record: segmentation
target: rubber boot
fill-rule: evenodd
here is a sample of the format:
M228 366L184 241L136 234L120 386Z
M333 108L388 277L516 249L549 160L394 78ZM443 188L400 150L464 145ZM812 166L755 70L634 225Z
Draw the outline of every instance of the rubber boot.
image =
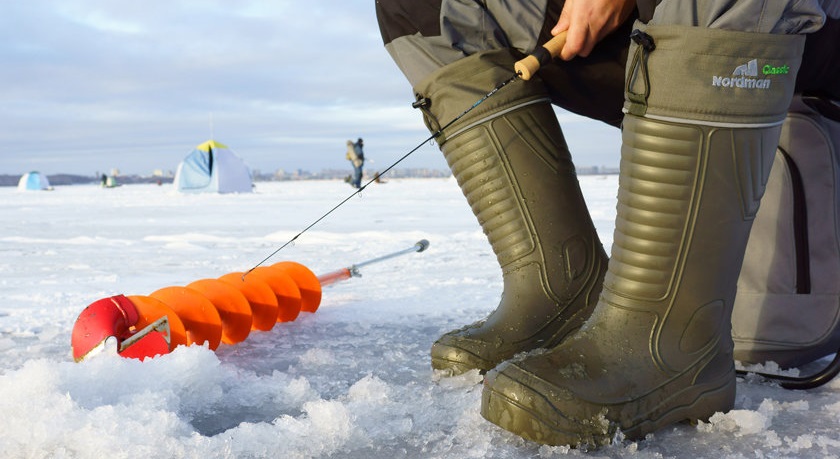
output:
M676 421L705 419L733 408L736 379L732 354L731 315L736 285L749 233L769 173L801 53L802 37L758 34L671 26L649 27L646 33L633 34L640 44L631 47L625 108L616 226L609 265L600 299L592 316L579 332L551 350L502 364L485 377L481 413L487 420L528 439L551 445L604 445L620 435L636 439ZM715 58L703 52L710 40L718 45ZM775 69L776 74L752 72L755 68Z
M542 83L535 79L530 81L518 80L504 87L445 130L437 140L450 168L489 241L502 269L504 291L498 307L484 320L445 334L432 345L432 367L455 375L475 368L483 373L518 353L555 345L582 325L596 303L608 261L586 207L568 149ZM415 106L423 109L426 122L433 132L450 122L501 82L512 77L515 58L509 50L496 50L470 56L441 69L415 88L418 100Z

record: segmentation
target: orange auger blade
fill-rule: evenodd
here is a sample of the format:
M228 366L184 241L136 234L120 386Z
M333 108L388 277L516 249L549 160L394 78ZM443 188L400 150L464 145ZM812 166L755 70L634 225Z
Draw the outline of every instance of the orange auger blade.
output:
M212 302L195 290L184 287L165 287L150 294L151 297L159 299L173 309L183 322L186 330L188 344L202 344L207 342L211 350L217 349L221 341L222 333L221 317Z
M189 283L186 287L197 291L210 300L217 310L220 316L222 324L222 342L226 344L235 344L245 340L251 331L252 323L252 313L250 304L244 295L237 289L229 284L217 279L203 279Z
M79 361L98 348L103 348L107 339L113 337L117 339L119 355L141 359L171 352L176 346L208 343L209 348L215 350L221 343L234 344L245 340L252 330L270 330L276 323L292 321L298 317L303 303L303 294L295 279L302 279L308 308L317 308L320 297L319 285L313 286L305 267L290 263L288 266L262 267L246 276L242 273L230 273L215 279L201 279L183 287L165 287L145 296L136 295L128 297L120 295L99 300L91 304L81 313L74 326L71 341L74 360Z
M292 278L299 288L301 295L301 310L312 313L316 312L320 304L322 297L322 291L321 284L317 276L305 266L299 263L291 261L282 261L271 266L279 269L284 272Z
M277 322L285 322L294 321L298 316L301 310L301 293L299 288L292 278L281 269L270 266L257 268L250 272L246 277L254 277L262 280L267 283L274 292L277 298L278 306Z
M187 339L185 327L182 321L173 309L158 299L147 296L131 295L126 297L135 305L139 317L135 328L142 329L162 317L167 317L170 330L170 338L169 349L170 351L179 345L187 345Z
M252 314L252 330L268 331L272 329L277 322L278 308L277 298L270 286L259 278L247 276L243 278L243 272L234 272L222 276L218 279L238 289L246 298L251 306Z

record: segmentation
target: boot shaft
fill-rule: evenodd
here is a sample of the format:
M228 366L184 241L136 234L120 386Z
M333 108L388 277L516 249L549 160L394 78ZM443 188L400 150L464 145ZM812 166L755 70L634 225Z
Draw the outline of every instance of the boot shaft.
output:
M606 259L585 204L568 148L542 82L535 78L529 81L517 80L503 88L446 129L438 139L444 157L489 240L505 273L511 272L533 262L546 266L545 282L567 283L592 272L595 263ZM471 56L441 69L415 89L427 125L433 131L448 123L501 81L510 78L516 57L510 50L498 50Z
M662 368L677 371L696 360L697 356L712 351L728 356L731 352L731 313L739 274L750 229L764 191L804 45L803 37L760 34L670 26L641 27L634 32L628 65L621 168L615 234L609 269L604 282L604 301L627 311L645 312L657 317L650 348L654 358ZM706 52L711 41L717 43L714 57Z
M474 368L488 370L517 354L555 345L580 326L589 315L597 300L606 266L606 257L585 204L566 143L543 84L538 80L525 81L516 79L484 99L488 91L511 79L515 56L508 50L497 50L470 56L443 68L417 87L418 107L423 110L427 124L434 133L445 127L437 139L444 156L496 255L503 274L503 293L499 305L485 320L446 334L432 346L433 368L459 372Z
M622 309L657 317L651 351L662 368L674 372L690 364L700 355L711 351L731 354L730 318L739 273L747 240L769 173L780 128L732 129L684 125L640 118L628 114L624 125L621 170L613 248L608 271L604 281L603 301Z

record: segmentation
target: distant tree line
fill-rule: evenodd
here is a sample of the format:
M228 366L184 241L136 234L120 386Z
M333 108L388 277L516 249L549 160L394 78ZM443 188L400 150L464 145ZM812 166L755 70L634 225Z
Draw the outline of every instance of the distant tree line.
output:
M327 180L344 179L348 174L346 170L340 169L328 169L315 173L304 170L298 170L289 172L281 170L268 174L256 170L251 172L255 181L318 180ZM445 178L451 175L451 171L419 168L404 168L402 169L394 169L382 176L383 179L396 178ZM69 174L56 174L46 176L52 186L60 186L80 184L99 184L102 180L101 175L88 176ZM165 184L173 182L173 177L167 176L118 175L113 178L116 185L150 183ZM615 174L619 171L617 167L594 166L590 167L580 167L576 170L578 175L600 175ZM21 175L0 174L0 186L17 186ZM376 175L376 171L366 172L366 179Z
M61 186L83 184L97 184L101 183L101 176L89 176L69 174L46 175L51 186ZM172 183L173 177L137 176L139 175L121 175L114 178L116 183L120 185L124 184L147 183ZM17 186L22 175L16 175L0 174L0 186Z

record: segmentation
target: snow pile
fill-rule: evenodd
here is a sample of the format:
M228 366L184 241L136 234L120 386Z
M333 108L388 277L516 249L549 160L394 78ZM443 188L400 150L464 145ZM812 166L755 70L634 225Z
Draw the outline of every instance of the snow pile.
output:
M290 182L259 184L254 195L177 195L165 186L131 185L107 190L92 186L60 187L55 192L22 194L0 188L0 388L0 457L167 457L184 458L317 457L384 458L405 457L474 458L589 457L820 458L840 456L840 380L812 391L790 392L752 376L739 381L735 410L694 426L678 423L637 442L625 441L592 452L533 444L493 426L480 417L481 377L475 372L449 379L429 369L429 347L441 333L484 317L498 302L502 279L493 254L453 180L393 180L370 187L270 261L295 260L320 274L408 247L424 237L432 243L428 250L364 268L361 276L325 289L320 310L266 332L253 332L244 342L213 351L199 346L178 348L169 355L141 362L102 354L78 364L70 359L70 332L80 311L93 301L117 293L144 295L163 287L248 269L353 191L342 182ZM615 203L616 176L580 178L604 243L609 247Z

